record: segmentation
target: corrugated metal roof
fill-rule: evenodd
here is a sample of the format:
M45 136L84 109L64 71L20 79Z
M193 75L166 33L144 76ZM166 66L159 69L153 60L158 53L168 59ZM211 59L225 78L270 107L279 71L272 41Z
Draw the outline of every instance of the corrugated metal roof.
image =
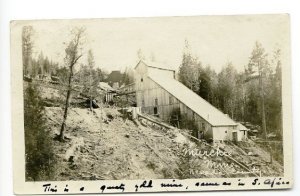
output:
M148 75L150 79L151 79L171 94L175 97L181 102L192 110L213 126L235 126L238 124L230 118L198 95L184 85L178 81L174 79L165 77L164 78L150 73Z

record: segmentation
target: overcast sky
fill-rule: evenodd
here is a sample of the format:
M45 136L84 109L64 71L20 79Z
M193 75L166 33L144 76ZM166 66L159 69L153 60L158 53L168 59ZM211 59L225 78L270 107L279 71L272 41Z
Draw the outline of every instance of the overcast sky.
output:
M288 54L289 40L289 25L287 15L249 15L247 16L211 16L144 18L106 19L78 20L64 20L28 21L27 23L32 25L35 31L35 46L34 50L36 56L41 51L52 60L59 62L62 66L65 46L63 42L70 40L70 30L74 27L86 26L86 42L84 46L84 50L92 49L95 57L96 66L110 71L120 69L124 70L126 66L134 66L137 62L137 54L138 48L142 50L146 58L150 59L151 53L153 53L157 62L163 63L166 67L178 68L181 62L186 38L189 42L192 54L198 57L203 64L210 64L218 73L228 60L233 63L240 72L247 63L255 42L258 41L262 43L267 52L271 53L276 47L280 47L283 51L283 55ZM81 62L85 63L86 59L82 57Z

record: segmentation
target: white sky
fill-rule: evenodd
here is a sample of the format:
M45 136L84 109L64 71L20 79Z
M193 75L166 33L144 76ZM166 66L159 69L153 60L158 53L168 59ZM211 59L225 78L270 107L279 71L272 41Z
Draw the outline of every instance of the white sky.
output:
M210 64L218 73L227 61L231 61L240 72L247 63L256 40L262 43L267 52L271 53L275 47L280 47L283 51L283 55L288 54L289 40L289 24L287 15L249 15L247 16L206 16L184 17L133 18L115 19L68 20L51 20L29 21L24 22L32 25L35 31L35 48L36 56L41 51L52 60L57 61L61 64L63 63L64 51L65 46L62 42L68 42L71 29L76 26L82 26L86 27L87 39L83 49L92 49L95 57L96 66L110 71L113 70L123 69L127 66L134 67L137 62L137 51L140 47L147 59L153 52L156 60L171 68L178 68L181 62L185 38L189 41L192 54L199 57L203 64ZM80 60L84 63L87 59L83 58Z

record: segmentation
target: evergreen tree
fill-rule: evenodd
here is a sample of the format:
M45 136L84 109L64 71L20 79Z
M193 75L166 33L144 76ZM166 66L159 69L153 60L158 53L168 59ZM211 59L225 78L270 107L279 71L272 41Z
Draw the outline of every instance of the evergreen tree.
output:
M236 80L237 72L231 62L228 62L226 65L219 74L218 77L218 94L220 107L223 112L227 114L232 118L236 117L235 116L235 107L236 97L234 91L236 87Z
M25 89L24 94L24 119L25 141L25 145L26 175L25 173L26 180L33 181L51 180L54 175L55 160L55 156L53 151L53 147L52 140L49 133L46 128L45 121L43 117L44 111L43 105L40 97L38 89L30 83L28 83L29 86Z
M254 73L255 71L253 70L257 70L258 78L259 81L257 90L260 94L260 105L261 123L261 127L265 138L267 138L267 133L265 107L265 92L267 88L265 88L265 78L266 80L269 72L270 74L269 64L267 59L268 55L260 42L256 42L251 54L248 65L248 69L249 73Z
M34 31L32 26L24 26L22 29L22 51L23 69L23 74L26 75L31 75L32 73L32 56L34 43L33 38Z
M200 70L202 66L201 62L196 58L192 57L190 50L188 41L186 39L185 44L185 46L183 54L182 62L179 68L179 74L178 72L179 80L179 81L192 90L197 93L198 91L199 93L200 81L199 79L200 75Z

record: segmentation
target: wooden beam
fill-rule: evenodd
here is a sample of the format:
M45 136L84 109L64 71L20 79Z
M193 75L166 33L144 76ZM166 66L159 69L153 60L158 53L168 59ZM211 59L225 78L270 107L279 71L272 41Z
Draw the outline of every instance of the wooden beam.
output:
M121 96L125 95L134 94L136 92L134 91L126 93L120 93L118 94L117 92L116 96Z
M152 119L141 114L137 114L139 115L137 116L145 119L149 121L157 124L166 128L170 129L174 129L175 128L164 123L159 122Z

